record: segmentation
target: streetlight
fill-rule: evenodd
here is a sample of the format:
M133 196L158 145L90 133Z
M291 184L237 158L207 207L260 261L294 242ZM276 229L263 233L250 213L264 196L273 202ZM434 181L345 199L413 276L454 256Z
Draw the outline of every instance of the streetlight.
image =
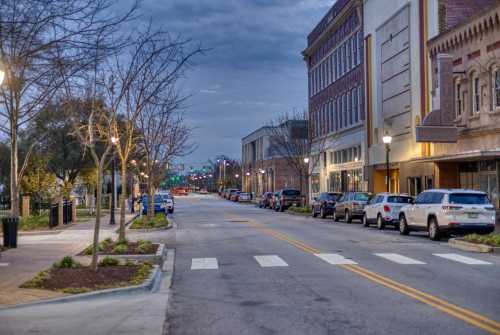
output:
M390 145L392 141L392 136L391 136L386 133L383 137L382 140L385 145L386 151L386 191L389 192L390 192L390 183L389 185L390 177L390 171L389 166L390 160L389 162Z
M304 159L304 163L307 164L309 163L309 157L305 157Z
M246 176L250 176L250 172L246 172Z
M235 178L239 178L239 174L235 174Z
M2 85L5 77L5 72L2 70L0 70L0 85Z
M115 156L115 147L118 142L118 138L112 135L111 140L113 146L112 161L111 171L112 170L111 176L112 192L111 202L110 219L109 224L114 226L115 222L115 217L116 197L116 193L115 172L116 167Z

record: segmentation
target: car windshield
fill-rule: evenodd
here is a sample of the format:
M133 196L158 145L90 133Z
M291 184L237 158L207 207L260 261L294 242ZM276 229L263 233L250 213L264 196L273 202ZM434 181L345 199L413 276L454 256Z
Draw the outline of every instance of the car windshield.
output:
M411 204L414 198L402 196L389 196L387 200L388 203L396 203Z
M338 197L338 195L333 193L330 193L326 195L327 200L336 200Z
M298 196L300 195L300 191L296 190L284 190L283 193L284 196Z
M369 200L369 196L368 193L356 193L354 197L354 200L359 201L367 201Z
M453 193L449 194L449 203L452 204L470 204L483 205L490 204L489 200L486 194L463 193L462 193Z

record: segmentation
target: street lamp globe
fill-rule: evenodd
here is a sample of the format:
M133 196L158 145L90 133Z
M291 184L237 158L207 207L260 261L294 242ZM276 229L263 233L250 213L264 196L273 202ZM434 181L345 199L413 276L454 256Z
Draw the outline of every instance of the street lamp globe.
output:
M305 157L304 159L304 163L307 164L309 163L309 157Z
M140 175L143 176L146 174L144 172L140 172Z
M235 174L235 178L239 178L239 174Z
M5 72L2 70L0 70L0 85L2 85L5 77Z
M246 172L246 176L250 176L250 172Z
M112 136L111 139L112 144L114 145L118 142L118 138L114 136Z
M384 144L391 144L392 140L392 136L391 136L387 134L386 135L382 137L382 140Z

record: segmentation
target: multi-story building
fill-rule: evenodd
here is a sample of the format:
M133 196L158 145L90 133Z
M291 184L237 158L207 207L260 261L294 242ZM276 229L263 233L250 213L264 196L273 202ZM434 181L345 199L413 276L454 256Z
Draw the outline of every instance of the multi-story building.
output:
M495 5L484 8L457 25L452 29L447 30L427 42L431 61L432 77L433 111L427 115L422 124L417 130L417 140L432 143L430 147L430 156L420 160L428 164L432 164L435 172L434 178L438 187L456 187L480 190L488 193L491 201L498 207L500 206L499 192L500 188L500 2L494 1Z
M338 0L307 37L307 47L302 53L307 66L309 82L309 114L311 137L315 144L316 152L314 159L319 159L319 164L314 164L315 170L311 177L311 196L322 191L348 191L365 189L363 168L365 159L365 134L363 48L363 4L361 0Z
M276 143L270 138L279 134L285 134L280 131L278 133L272 130L270 126L264 126L242 138L242 171L243 175L242 190L258 196L265 192L273 192L287 187L301 189L301 179L296 170L292 167L284 156L283 151L278 149ZM303 138L307 136L307 129L308 125L306 121L292 120L278 126L287 130L287 136Z
M385 191L388 183L391 191L408 193L414 196L425 189L444 184L437 182L436 165L429 159L433 154L433 146L428 142L417 141L417 128L432 108L430 65L427 41L457 25L462 20L478 12L487 5L498 1L491 0L364 0L364 29L366 52L365 57L366 111L367 173L370 190L376 192ZM390 148L390 164L386 165L386 146L381 139L385 134L392 137ZM450 48L455 48L459 44L454 43ZM389 167L389 179L385 176Z

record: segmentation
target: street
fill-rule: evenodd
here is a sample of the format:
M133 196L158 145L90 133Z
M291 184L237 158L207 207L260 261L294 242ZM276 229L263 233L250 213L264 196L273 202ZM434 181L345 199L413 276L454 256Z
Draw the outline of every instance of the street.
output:
M374 228L367 229L358 224L333 223L331 219L324 220L292 215L223 200L214 195L191 195L176 198L175 228L166 233L150 233L149 238L166 243L168 248L176 248L175 270L171 289L165 279L153 292L117 295L63 303L38 305L0 311L1 334L197 334L472 334L499 334L500 294L500 256L469 253L449 248L445 242L432 242L422 233L403 237L393 230L379 231Z
M450 249L445 242L430 242L424 234L402 237L397 232L363 228L358 224L347 224L292 215L229 202L210 196L194 196L187 198L178 198L175 275L168 319L171 334L466 334L496 334L500 332L499 316L500 286L500 260L498 256L474 254ZM266 256L265 261L262 266L255 257ZM216 258L210 261L192 261L198 258ZM318 257L313 254L333 254L329 256Z

